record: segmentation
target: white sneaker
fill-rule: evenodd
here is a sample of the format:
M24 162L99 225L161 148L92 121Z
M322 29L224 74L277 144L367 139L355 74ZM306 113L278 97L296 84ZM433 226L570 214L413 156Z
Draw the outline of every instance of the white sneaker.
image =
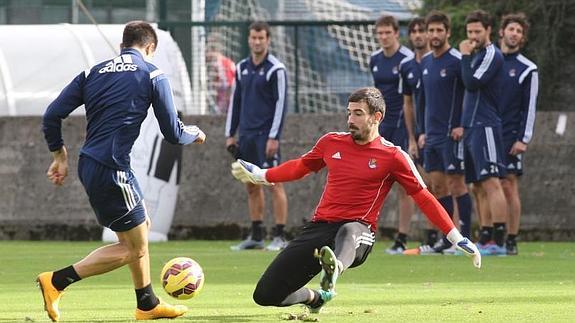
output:
M393 245L389 248L385 250L386 253L392 255L402 255L405 250L407 249L404 243L398 240L395 240Z
M442 253L445 255L458 255L458 251L455 246L456 245L452 245L452 246L448 248L443 250Z
M437 252L432 246L426 244L419 247L420 256L421 255L437 255L441 254L441 252Z
M267 245L265 249L269 251L278 251L282 250L287 246L288 242L284 238L280 236L275 236L269 245Z
M260 241L252 240L251 235L247 237L247 239L236 245L230 247L231 250L236 251L254 249L262 249L264 248L264 244L263 240Z

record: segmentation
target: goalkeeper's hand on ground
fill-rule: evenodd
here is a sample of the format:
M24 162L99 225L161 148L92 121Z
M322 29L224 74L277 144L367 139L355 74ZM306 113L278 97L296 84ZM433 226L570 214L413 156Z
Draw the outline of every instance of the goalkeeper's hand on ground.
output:
M471 256L473 263L476 268L481 268L481 255L475 244L468 239L463 237L457 229L453 228L447 235L447 239L454 245L455 245L457 249L461 251L468 256Z
M262 169L255 165L251 163L245 161L241 159L236 159L238 160L231 165L232 169L231 172L235 178L243 183L250 183L260 185L274 185L266 180L265 175L267 171L266 169Z

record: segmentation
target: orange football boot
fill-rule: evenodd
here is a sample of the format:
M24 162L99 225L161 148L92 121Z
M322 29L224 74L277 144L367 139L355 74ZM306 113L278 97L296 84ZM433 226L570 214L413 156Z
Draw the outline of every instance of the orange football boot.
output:
M136 320L150 320L164 318L173 318L178 317L184 314L188 311L187 307L183 305L171 305L160 300L160 303L154 308L148 311L144 311L136 308L135 316Z
M60 318L60 314L58 309L59 301L63 293L63 292L58 290L53 286L52 281L53 272L44 272L39 274L36 281L37 281L43 296L44 303L44 307L49 317L53 322L57 322Z

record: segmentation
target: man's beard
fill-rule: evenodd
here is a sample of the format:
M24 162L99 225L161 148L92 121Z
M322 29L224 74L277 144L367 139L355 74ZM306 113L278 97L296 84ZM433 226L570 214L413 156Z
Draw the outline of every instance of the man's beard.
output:
M445 41L441 40L437 40L433 41L430 41L430 45L432 49L441 49L445 45ZM435 45L436 44L438 45Z
M349 130L352 136L352 139L357 140L365 140L367 137L357 128L351 128L350 126Z
M513 51L517 49L519 46L520 42L516 42L516 44L514 44L510 42L504 41L506 46L507 46L507 48Z
M417 50L421 50L425 48L427 43L427 42L422 39L417 39L419 40L413 41L411 42L413 46L413 48Z

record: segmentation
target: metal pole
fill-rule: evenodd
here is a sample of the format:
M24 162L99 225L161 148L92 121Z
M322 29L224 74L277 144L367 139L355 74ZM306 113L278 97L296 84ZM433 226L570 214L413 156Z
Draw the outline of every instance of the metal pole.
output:
M156 21L157 17L156 16L156 0L146 0L146 21L151 22Z
M295 63L295 78L294 76L295 82L295 93L294 97L295 101L294 111L295 113L299 113L300 112L299 105L299 57L298 53L299 45L299 25L298 27L297 25L293 27L295 28L294 37Z
M78 24L79 22L79 7L77 1L78 0L71 0L71 23L74 24Z

